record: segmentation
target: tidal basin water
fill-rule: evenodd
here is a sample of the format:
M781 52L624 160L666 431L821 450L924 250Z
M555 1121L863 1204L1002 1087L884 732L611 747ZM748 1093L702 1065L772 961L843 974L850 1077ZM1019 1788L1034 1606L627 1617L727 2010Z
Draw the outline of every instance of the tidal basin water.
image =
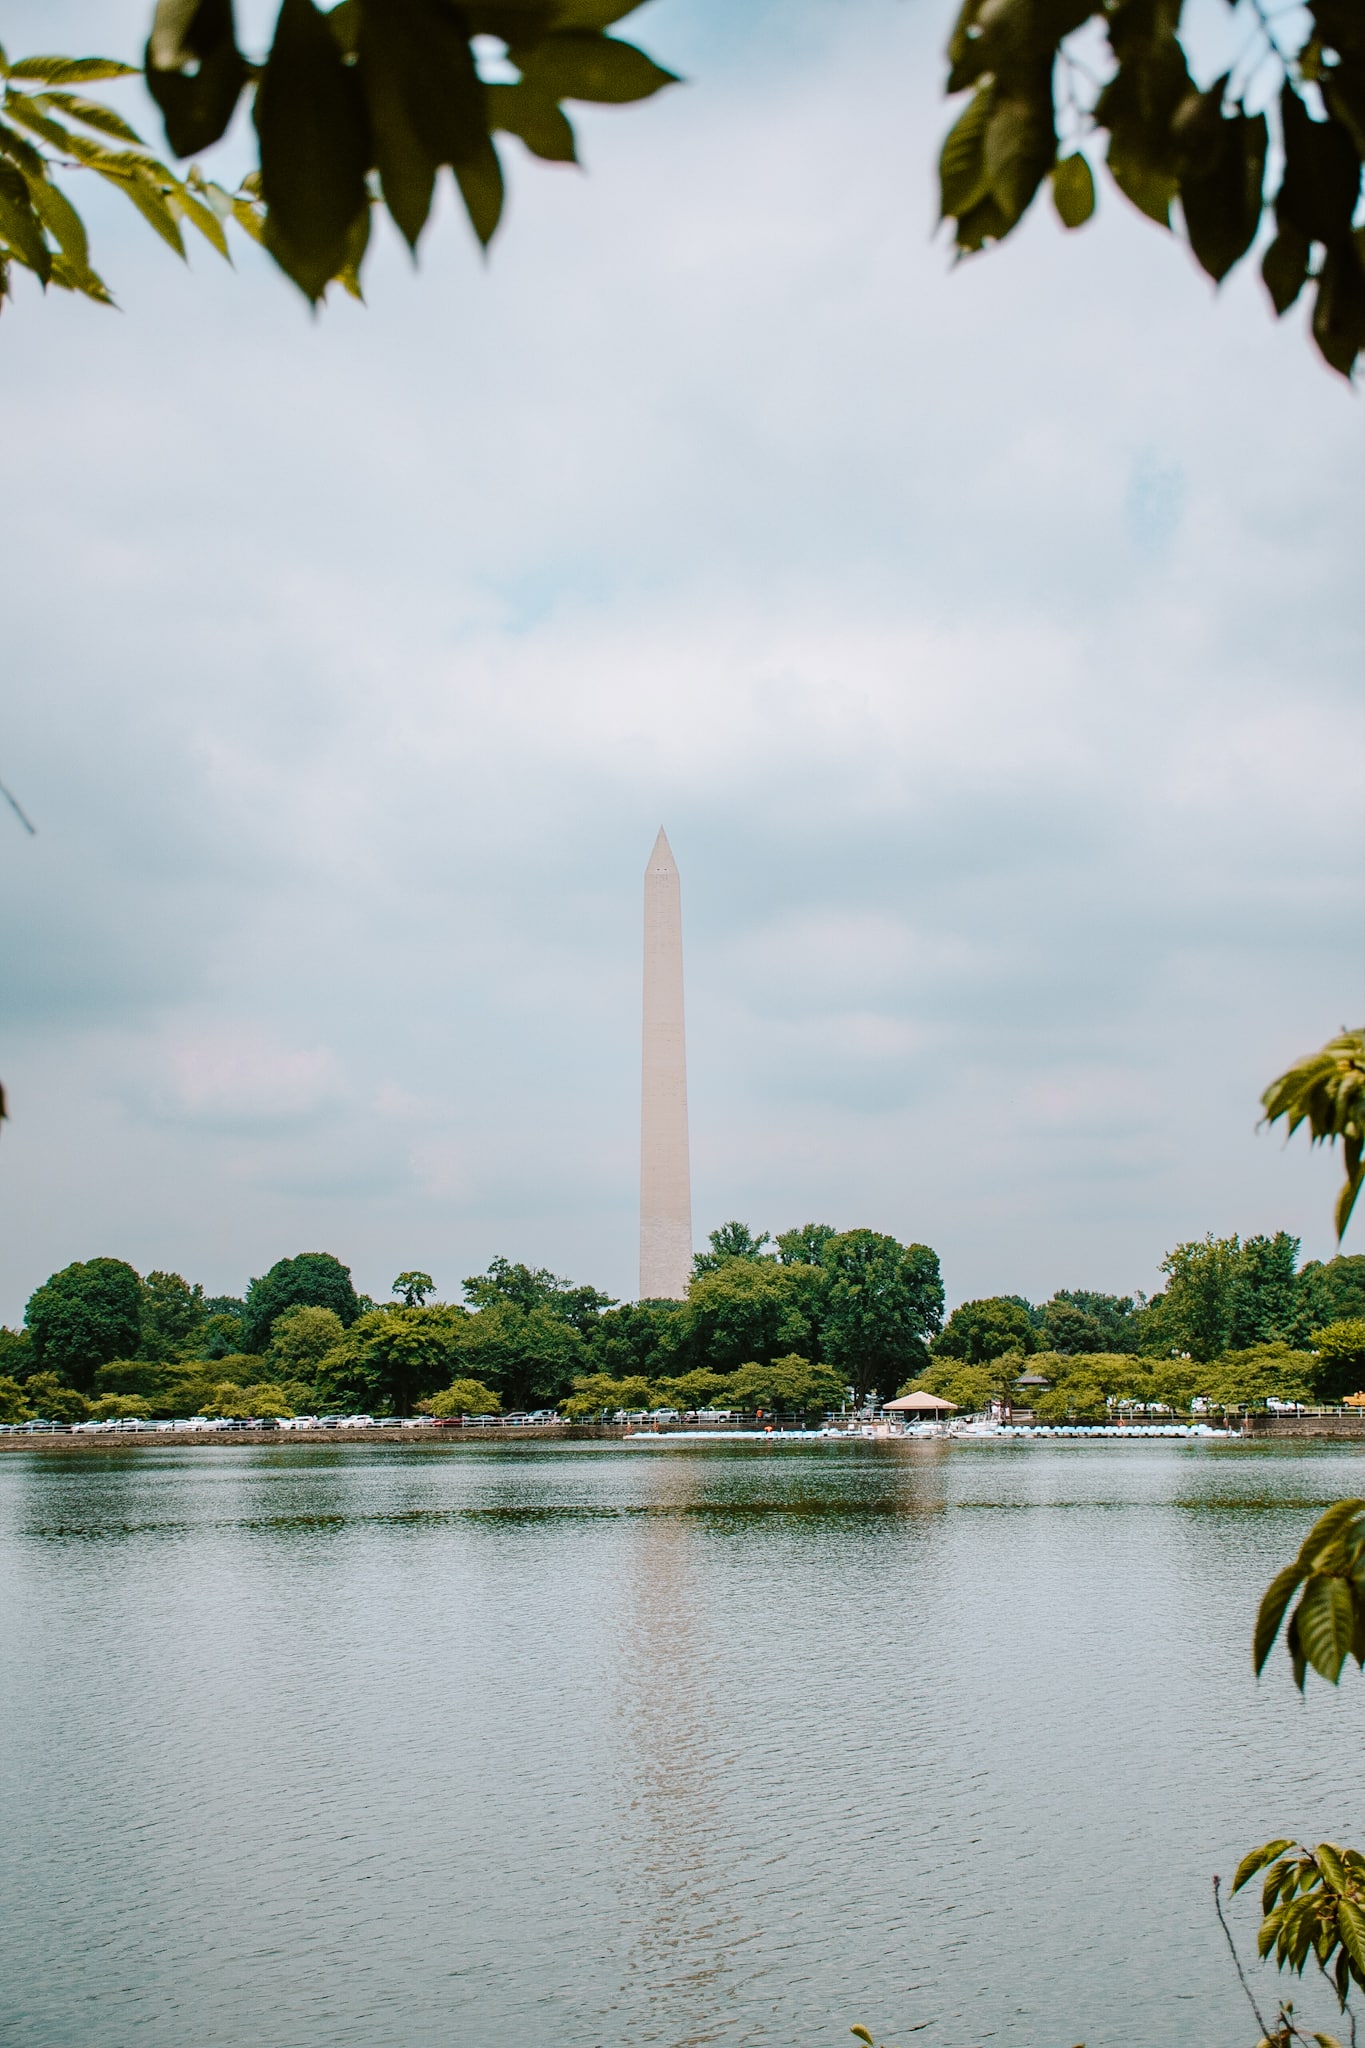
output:
M1360 1841L1362 1677L1297 1698L1282 1660L1256 1685L1248 1645L1257 1594L1325 1503L1365 1487L1362 1457L1339 1449L1153 1443L222 1449L0 1457L0 2039L7 2048L596 2048L606 2043L844 2045L855 2021L897 2044L1219 2048L1256 2039L1210 1908L1210 1878L1271 1833Z

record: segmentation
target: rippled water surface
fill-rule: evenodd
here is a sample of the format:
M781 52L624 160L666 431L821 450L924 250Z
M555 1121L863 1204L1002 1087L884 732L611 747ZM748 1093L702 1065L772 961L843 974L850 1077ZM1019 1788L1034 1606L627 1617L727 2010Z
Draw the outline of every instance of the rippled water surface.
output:
M1284 1667L1256 1686L1248 1657L1255 1598L1321 1506L1365 1481L1356 1453L1155 1443L272 1448L0 1457L0 2038L11 2048L596 2048L603 2043L846 2044L851 2021L935 2048L1228 2044L1255 2040L1209 1906L1209 1877L1273 1831L1360 1839L1361 1679L1297 1700Z

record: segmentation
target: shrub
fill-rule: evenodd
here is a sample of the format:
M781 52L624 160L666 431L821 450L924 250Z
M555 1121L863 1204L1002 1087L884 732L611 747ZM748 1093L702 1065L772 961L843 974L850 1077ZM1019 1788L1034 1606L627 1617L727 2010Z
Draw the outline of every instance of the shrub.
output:
M36 1418L52 1421L70 1423L86 1419L90 1411L88 1402L80 1392L63 1384L54 1373L48 1371L32 1375L26 1384L25 1396Z
M11 1376L0 1376L0 1423L8 1424L21 1423L31 1418L33 1412L25 1396L24 1391Z

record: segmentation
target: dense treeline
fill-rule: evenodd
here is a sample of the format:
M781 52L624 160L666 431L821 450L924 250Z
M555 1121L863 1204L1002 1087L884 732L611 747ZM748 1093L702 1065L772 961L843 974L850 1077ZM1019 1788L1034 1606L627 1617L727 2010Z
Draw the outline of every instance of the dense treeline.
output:
M944 1292L936 1253L873 1231L810 1224L771 1238L730 1222L697 1257L686 1301L619 1303L596 1288L501 1258L462 1284L463 1302L439 1303L427 1273L400 1273L384 1305L357 1294L348 1269L328 1253L281 1259L239 1297L211 1297L179 1276L100 1257L57 1272L31 1296L22 1331L0 1331L0 1421L118 1416L282 1416L302 1412L469 1413L555 1408L580 1417L624 1409L724 1407L803 1416L921 1386L973 1411L998 1401L1029 1405L1045 1419L1088 1419L1120 1400L1170 1407L1263 1405L1269 1399L1335 1401L1365 1384L1365 1257L1300 1266L1294 1238L1209 1239L1176 1247L1163 1264L1168 1286L1151 1300L1064 1289L1040 1306L1010 1295L965 1303L943 1323Z
M1299 1241L1282 1232L1272 1236L1213 1238L1179 1244L1162 1261L1167 1287L1152 1298L1063 1290L1039 1307L1013 1295L967 1302L954 1311L933 1346L935 1363L911 1383L974 1411L995 1403L1030 1407L1043 1422L1099 1420L1115 1402L1188 1412L1195 1403L1218 1410L1263 1407L1270 1401L1336 1403L1365 1387L1365 1257L1352 1256L1298 1266Z
M391 1302L381 1305L356 1295L348 1269L327 1253L280 1260L239 1299L209 1297L178 1275L155 1271L142 1279L123 1261L96 1258L54 1274L29 1301L24 1330L0 1336L0 1420L148 1414L159 1417L316 1412L412 1413L420 1407L464 1403L462 1412L623 1405L615 1390L648 1391L632 1405L658 1405L655 1388L687 1382L695 1406L704 1389L745 1404L811 1411L892 1392L908 1373L927 1368L945 1305L938 1261L932 1250L871 1231L810 1226L769 1244L736 1225L715 1233L684 1301L618 1303L600 1290L501 1258L464 1282L461 1304L436 1303L428 1274L399 1274Z

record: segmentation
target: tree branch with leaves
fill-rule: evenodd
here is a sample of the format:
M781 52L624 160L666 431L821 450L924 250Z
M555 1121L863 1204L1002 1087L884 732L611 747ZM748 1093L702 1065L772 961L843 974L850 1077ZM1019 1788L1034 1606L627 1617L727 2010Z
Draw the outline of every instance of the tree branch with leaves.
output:
M515 135L533 156L557 164L578 160L565 102L628 103L675 83L675 75L608 30L641 0L486 0L466 7L449 0L343 0L325 12L309 0L282 0L268 51L253 62L239 48L231 0L158 0L146 46L144 74L174 156L193 159L223 139L243 99L249 101L259 160L232 194L207 180L195 165L183 178L155 157L117 110L66 88L136 75L134 67L111 59L41 56L0 64L6 87L0 114L0 300L16 264L53 284L108 302L111 293L90 264L85 229L57 174L85 168L118 185L168 243L183 256L182 222L193 224L226 257L223 222L234 217L314 303L337 281L357 297L375 208L386 210L414 252L430 215L438 174L449 167L478 240L487 246L501 221L505 178L496 138ZM494 38L517 78L487 83L479 68L479 39Z
M500 223L505 186L498 138L514 135L534 157L557 164L577 161L567 103L638 101L676 78L614 30L643 0L346 0L325 10L310 0L281 0L268 50L251 59L239 47L232 0L157 0L145 54L145 76L175 158L194 158L223 139L243 98L250 103L259 160L233 194L168 169L115 111L66 88L130 74L132 67L106 59L32 58L8 75L42 91L19 91L0 128L0 297L10 264L96 297L109 295L90 268L81 222L53 171L84 167L117 181L173 247L187 218L225 253L220 223L233 214L314 302L337 280L357 295L375 208L385 209L415 252L442 168L450 168L479 241L487 246ZM1196 0L965 0L949 42L947 94L971 93L940 153L941 211L963 256L1006 238L1025 216L1046 181L1064 225L1079 228L1096 209L1093 157L1101 147L1113 184L1146 216L1169 231L1177 216L1198 263L1217 282L1249 253L1269 215L1274 218L1261 269L1275 312L1282 314L1311 286L1313 338L1327 363L1348 376L1365 344L1365 230L1356 225L1365 150L1365 12L1357 0L1308 0L1306 35L1289 48L1260 0L1235 0L1229 16L1249 29L1227 70L1206 86L1192 72L1182 35ZM492 39L515 78L484 79L481 39Z
M1307 1122L1313 1144L1333 1145L1341 1141L1346 1176L1334 1210L1338 1242L1344 1234L1365 1176L1365 1030L1344 1031L1317 1052L1303 1058L1271 1084L1262 1097L1267 1125L1284 1118L1289 1136Z
M1357 0L1308 0L1306 35L1297 48L1285 49L1259 0L1241 10L1252 29L1243 52L1212 85L1198 85L1181 42L1185 0L965 0L949 45L949 94L972 93L943 146L940 162L941 211L963 256L1007 237L1023 219L1046 179L1062 224L1077 229L1095 212L1095 183L1089 152L1102 144L1109 176L1125 198L1157 225L1170 231L1176 206L1189 247L1206 274L1219 283L1255 244L1268 211L1276 228L1260 266L1275 312L1281 315L1313 285L1312 337L1330 367L1348 376L1365 344L1365 231L1356 225L1365 150L1365 10ZM1273 196L1266 180L1278 168ZM1279 92L1264 91L1268 73Z

